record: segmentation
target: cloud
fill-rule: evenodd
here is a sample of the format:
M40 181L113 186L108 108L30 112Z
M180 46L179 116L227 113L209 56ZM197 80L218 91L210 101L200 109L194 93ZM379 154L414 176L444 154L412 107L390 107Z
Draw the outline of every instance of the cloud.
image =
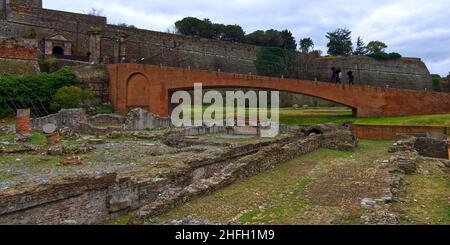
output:
M103 15L107 16L110 23L125 23L146 29L161 31L165 31L173 25L175 21L187 16L194 16L200 18L208 18L215 22L230 24L239 24L248 32L263 29L288 29L292 31L298 40L304 37L310 37L316 42L316 47L322 49L326 53L326 32L342 27L352 30L354 39L360 36L367 42L373 40L381 40L389 45L388 51L400 53L405 56L420 57L425 61L431 72L446 75L450 70L450 6L450 0L380 0L376 1L366 0L326 0L318 1L296 0L287 0L280 2L269 0L218 0L214 1L206 0L139 0L135 1L121 0L98 0L94 1L82 0L44 0L44 7L75 12L85 12L91 8L102 9Z

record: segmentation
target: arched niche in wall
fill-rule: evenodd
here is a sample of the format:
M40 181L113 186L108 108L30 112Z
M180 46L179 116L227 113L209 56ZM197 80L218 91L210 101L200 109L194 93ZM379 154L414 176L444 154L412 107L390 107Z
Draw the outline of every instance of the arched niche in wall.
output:
M141 108L146 110L150 110L149 105L149 98L150 90L149 82L146 76L141 73L138 73L131 75L127 82L127 110L135 108Z

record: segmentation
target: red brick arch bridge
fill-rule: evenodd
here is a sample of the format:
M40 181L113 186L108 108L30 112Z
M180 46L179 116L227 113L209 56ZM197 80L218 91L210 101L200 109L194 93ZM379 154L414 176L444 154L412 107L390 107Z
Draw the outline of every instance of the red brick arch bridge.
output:
M281 91L307 95L338 103L353 108L359 117L370 117L439 114L450 114L450 93L442 93L397 89L389 89L358 85L331 84L331 83L296 80L218 72L200 71L168 67L134 64L116 64L109 65L110 85L110 101L118 112L126 114L130 108L139 107L146 108L150 111L160 116L169 116L170 96L172 91L193 89L194 83L202 83L204 88L251 88Z

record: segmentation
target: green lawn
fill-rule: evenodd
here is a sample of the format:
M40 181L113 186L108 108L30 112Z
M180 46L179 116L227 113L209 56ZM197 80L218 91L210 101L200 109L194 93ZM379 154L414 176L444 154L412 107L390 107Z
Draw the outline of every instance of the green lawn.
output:
M362 125L395 125L418 126L445 126L450 127L450 114L445 114L441 115L434 115L412 116L393 117L373 118L360 118L356 119L355 123Z

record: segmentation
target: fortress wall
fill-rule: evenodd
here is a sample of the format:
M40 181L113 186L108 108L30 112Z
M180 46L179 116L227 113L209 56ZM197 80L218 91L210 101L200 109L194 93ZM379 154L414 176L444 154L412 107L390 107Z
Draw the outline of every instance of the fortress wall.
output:
M44 48L42 40L57 34L63 35L66 38L72 42L72 51L74 55L85 56L89 49L88 44L89 38L88 33L90 30L97 29L106 24L106 17L101 17L45 9L31 8L26 8L19 6L10 6L10 9L8 13L7 23L0 28L0 36L9 37L22 37L32 31L36 31L36 38L41 41L39 47L41 54Z
M403 58L395 60L380 61L366 56L352 56L348 57L325 57L314 60L308 72L311 78L316 78L320 81L329 81L331 76L331 68L334 67L343 71L343 82L347 82L347 72L351 70L354 74L356 84L362 84L381 87L388 86L392 88L397 88L421 90L432 90L432 82L430 73L425 65L420 59L414 58Z
M148 64L181 67L190 67L194 69L210 70L215 71L219 69L223 71L241 73L257 73L253 63L259 50L259 47L248 45L228 42L224 42L196 37L191 37L145 30L108 25L104 29L102 33L102 55L109 54L111 57L111 50L117 49L112 57L119 55L117 44L117 38L120 34L125 36L125 43L122 45L125 49L127 62L139 62ZM141 61L142 57L145 60Z
M250 45L212 40L196 37L191 37L113 25L108 25L105 17L94 16L39 8L39 0L32 1L27 5L14 0L9 8L7 21L0 19L0 37L22 37L35 30L38 44L39 57L43 57L44 40L56 34L62 35L72 43L72 56L86 56L93 42L89 35L93 30L98 33L99 58L106 63L138 63L179 67L203 70L230 72L246 74L251 73L256 75L256 69L254 65L260 47ZM392 61L379 61L367 57L325 58L305 58L299 53L300 64L299 71L299 78L303 79L327 81L330 79L330 68L334 66L343 69L344 75L349 70L355 71L356 83L365 84L381 87L409 88L422 90L431 88L431 78L427 68L419 59L406 58ZM286 104L308 104L307 100L300 99L296 101L291 100ZM293 97L283 95L284 98Z

